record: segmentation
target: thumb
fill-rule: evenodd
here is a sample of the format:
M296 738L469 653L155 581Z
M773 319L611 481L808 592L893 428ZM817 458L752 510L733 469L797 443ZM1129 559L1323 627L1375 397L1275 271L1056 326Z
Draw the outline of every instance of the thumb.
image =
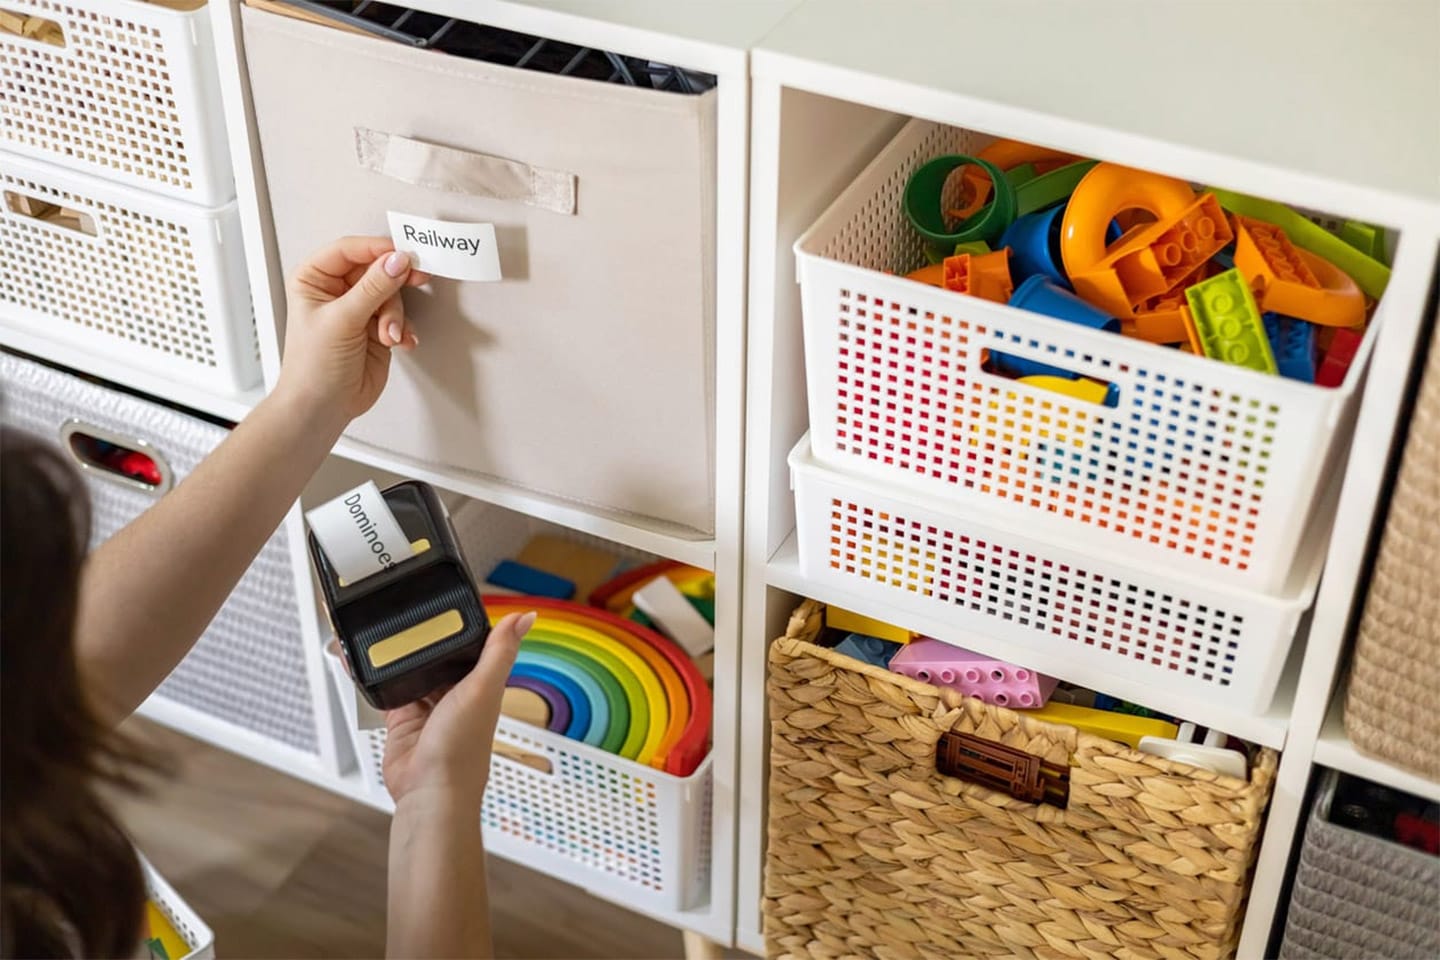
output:
M518 653L523 636L533 625L538 615L534 612L519 614L509 614L496 623L485 641L480 658L475 667L456 686L455 690L468 702L492 705L497 716L505 685Z
M413 262L409 254L401 251L393 251L376 259L354 285L343 295L334 301L333 308L344 317L347 324L363 328L388 300L402 289L409 275Z

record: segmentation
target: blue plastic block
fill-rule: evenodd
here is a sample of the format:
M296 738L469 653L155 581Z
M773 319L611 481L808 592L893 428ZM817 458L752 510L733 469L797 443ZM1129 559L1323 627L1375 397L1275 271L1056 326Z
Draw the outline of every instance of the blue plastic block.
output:
M882 639L855 633L851 633L834 648L838 652L882 669L887 669L891 658L902 649L903 645Z
M509 560L502 560L490 573L487 578L488 583L526 595L568 600L574 596L575 584L570 580Z
M1315 326L1307 321L1268 311L1261 317L1280 375L1309 383L1314 383L1316 371L1316 355Z

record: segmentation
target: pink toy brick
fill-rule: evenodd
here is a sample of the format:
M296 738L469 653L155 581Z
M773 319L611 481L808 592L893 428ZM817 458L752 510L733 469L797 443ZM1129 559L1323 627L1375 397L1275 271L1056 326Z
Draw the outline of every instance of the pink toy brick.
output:
M1021 709L1043 707L1058 683L1056 679L931 638L920 638L907 645L890 660L889 669L924 682L952 688L967 696L975 696L990 704Z

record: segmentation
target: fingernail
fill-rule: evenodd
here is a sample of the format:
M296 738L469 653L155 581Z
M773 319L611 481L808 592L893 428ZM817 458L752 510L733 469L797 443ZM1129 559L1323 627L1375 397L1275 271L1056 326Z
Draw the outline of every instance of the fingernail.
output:
M390 277L399 277L408 271L411 266L411 260L407 253L399 251L392 251L385 260L383 268Z
M408 345L411 349L418 347L419 341L417 335L412 332L407 335Z
M400 346L402 339L402 327L400 321L393 320L388 324L387 331L393 345Z
M516 631L519 636L524 637L533 626L538 616L537 612L532 611L521 615L516 622Z

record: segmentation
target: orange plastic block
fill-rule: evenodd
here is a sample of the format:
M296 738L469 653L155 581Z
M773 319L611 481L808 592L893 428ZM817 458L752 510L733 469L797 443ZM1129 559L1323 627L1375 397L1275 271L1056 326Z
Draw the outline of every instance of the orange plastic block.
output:
M1009 248L982 255L964 254L948 257L943 262L943 285L945 289L967 294L1006 304L1013 292L1013 284L1008 263Z
M1183 290L1177 290L1149 300L1131 317L1121 317L1121 329L1123 334L1159 344L1178 344L1187 341L1192 327L1187 303Z
M1295 317L1326 326L1351 327L1363 323L1365 318L1365 297L1351 278L1337 267L1317 255L1295 246L1279 226L1236 215L1235 220L1237 233L1235 263L1250 284L1262 309Z
M1234 234L1214 195L1204 194L1176 216L1134 231L1115 244L1092 269L1071 274L1071 279L1078 295L1123 318L1149 300L1172 291L1231 240Z
M906 275L907 279L935 286L944 286L945 268L943 262L920 268Z
M1000 139L992 143L975 156L993 164L1002 171L1008 171L1027 163L1034 164L1037 176L1082 159L1074 155L1014 140ZM990 178L981 167L972 164L962 171L961 208L947 211L953 217L964 219L979 211L988 200L991 190Z

